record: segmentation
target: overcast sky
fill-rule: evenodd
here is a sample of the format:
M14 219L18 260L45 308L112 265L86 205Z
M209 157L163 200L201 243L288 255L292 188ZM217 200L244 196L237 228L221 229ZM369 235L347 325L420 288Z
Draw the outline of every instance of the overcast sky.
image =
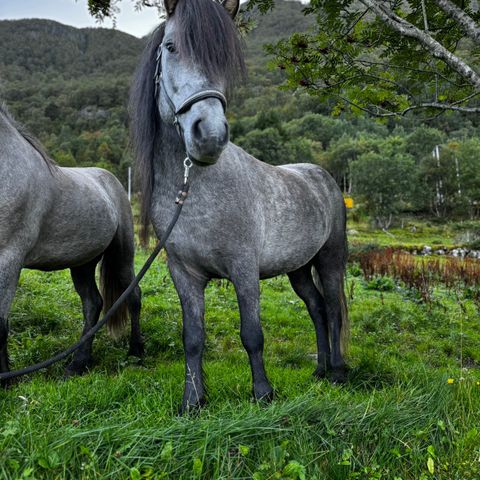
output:
M0 20L10 19L33 18L45 18L55 20L64 24L71 25L79 28L101 26L108 28L112 27L112 22L108 19L101 25L97 23L89 14L87 8L87 0L0 0ZM160 22L154 8L146 8L139 12L134 11L133 2L129 0L121 0L119 4L121 12L117 19L117 29L127 32L138 37L144 36L148 33Z

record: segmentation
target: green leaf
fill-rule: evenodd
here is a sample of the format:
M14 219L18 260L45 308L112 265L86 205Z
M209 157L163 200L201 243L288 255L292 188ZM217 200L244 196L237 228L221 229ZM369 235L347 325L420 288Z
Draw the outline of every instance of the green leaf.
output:
M33 474L34 470L32 467L27 467L22 473L22 478L28 478Z
M238 448L239 451L241 455L245 457L248 456L248 455L250 451L250 447L249 447L245 445L240 444Z
M433 475L434 473L435 468L434 465L434 461L432 457L429 457L427 461L427 467L429 472Z
M1 435L5 437L14 436L18 431L18 425L17 423L12 421L8 421L5 425L0 431Z
M42 468L47 469L47 470L51 468L51 467L47 458L43 457L40 457L37 461L37 462Z
M7 459L7 463L9 467L10 468L14 471L18 471L20 467L20 463L17 460L13 459Z
M81 454L86 456L90 458L92 457L92 454L88 448L82 445L80 447L80 452Z
M171 441L168 441L164 446L161 452L160 456L163 461L168 461L172 458L173 454L173 445Z
M134 467L130 469L130 479L133 480L141 480L142 477L140 471L135 467Z
M200 477L201 474L203 469L203 463L201 459L199 458L195 458L193 462L193 472L196 477Z
M290 461L285 467L283 471L284 475L285 475L292 479L305 480L306 480L306 470L305 466L296 461Z

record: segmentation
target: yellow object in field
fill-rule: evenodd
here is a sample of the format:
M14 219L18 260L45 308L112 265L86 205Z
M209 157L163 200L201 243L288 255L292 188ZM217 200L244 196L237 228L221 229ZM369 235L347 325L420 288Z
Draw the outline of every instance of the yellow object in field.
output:
M353 198L349 197L344 197L344 199L345 205L347 209L352 209L354 207L354 203Z

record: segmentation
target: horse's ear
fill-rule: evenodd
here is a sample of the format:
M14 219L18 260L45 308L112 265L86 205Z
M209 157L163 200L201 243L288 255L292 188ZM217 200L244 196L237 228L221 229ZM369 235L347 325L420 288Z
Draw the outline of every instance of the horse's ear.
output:
M232 18L233 20L237 14L239 10L240 2L240 0L222 0L221 2L224 7Z
M164 5L168 16L172 15L174 13L176 5L177 5L178 1L179 0L164 0Z

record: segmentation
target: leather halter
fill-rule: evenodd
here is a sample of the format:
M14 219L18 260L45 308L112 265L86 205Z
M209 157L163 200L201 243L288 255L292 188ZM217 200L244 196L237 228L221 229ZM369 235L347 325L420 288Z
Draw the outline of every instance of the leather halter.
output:
M227 101L225 95L217 89L207 89L199 91L189 96L181 103L179 107L176 107L167 90L164 84L161 67L162 51L163 42L157 47L156 58L156 62L154 78L155 87L154 96L155 100L158 104L160 89L162 89L174 115L174 121L173 123L176 128L178 133L183 140L182 130L178 120L178 116L186 112L196 103L204 99L213 98L217 99L221 102L224 112L226 112L227 106Z

